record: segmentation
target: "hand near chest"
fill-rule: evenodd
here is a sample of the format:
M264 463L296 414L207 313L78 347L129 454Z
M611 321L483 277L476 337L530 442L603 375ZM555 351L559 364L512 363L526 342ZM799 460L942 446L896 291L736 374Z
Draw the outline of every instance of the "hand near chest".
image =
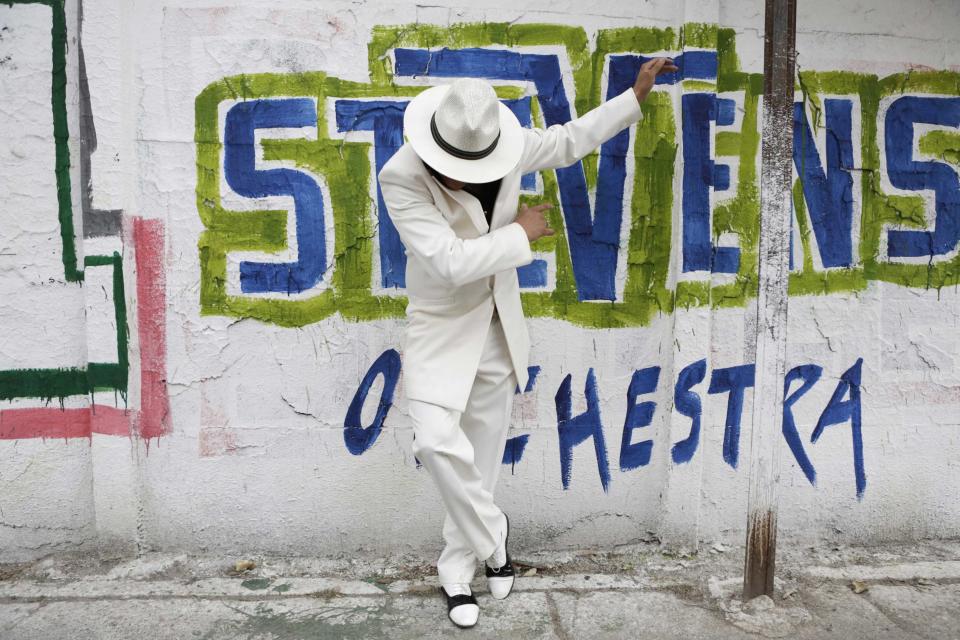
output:
M515 221L522 227L527 234L528 239L531 243L544 236L551 236L555 234L555 230L551 229L545 215L546 211L550 209L553 205L549 203L544 203L532 206L522 205Z

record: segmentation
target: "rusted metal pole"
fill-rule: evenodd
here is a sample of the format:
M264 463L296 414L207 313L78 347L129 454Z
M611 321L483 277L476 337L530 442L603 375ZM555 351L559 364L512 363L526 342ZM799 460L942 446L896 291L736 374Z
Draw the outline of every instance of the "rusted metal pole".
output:
M756 330L756 374L751 428L749 492L743 597L745 601L760 595L773 595L777 524L777 487L779 480L779 446L781 438L783 390L786 357L789 259L791 224L791 197L796 25L796 0L766 0L761 170L761 203Z

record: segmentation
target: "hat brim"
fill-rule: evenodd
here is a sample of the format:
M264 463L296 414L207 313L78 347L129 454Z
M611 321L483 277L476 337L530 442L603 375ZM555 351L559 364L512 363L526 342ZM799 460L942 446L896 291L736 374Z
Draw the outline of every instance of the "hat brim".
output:
M515 168L520 159L523 149L522 126L514 114L502 102L498 103L499 111L500 137L494 150L484 158L470 160L456 157L443 150L435 141L430 129L431 118L450 85L438 85L425 90L411 100L404 113L404 133L420 159L442 174L455 180L471 183L484 183L500 179Z

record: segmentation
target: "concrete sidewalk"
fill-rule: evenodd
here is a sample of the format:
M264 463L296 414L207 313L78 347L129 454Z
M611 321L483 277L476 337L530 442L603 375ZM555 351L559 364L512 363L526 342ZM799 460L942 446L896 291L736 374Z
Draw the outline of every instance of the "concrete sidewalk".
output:
M671 554L648 544L612 553L593 551L527 557L515 592L505 602L494 601L486 594L480 577L474 583L481 605L481 621L475 629L461 632L449 623L430 574L431 568L404 558L376 561L344 561L254 557L255 568L237 572L234 559L150 554L132 561L73 555L54 556L28 565L0 565L0 639L159 639L440 638L675 638L684 640L765 637L871 639L883 638L960 639L960 542L931 541L901 547L805 549L781 552L776 597L739 603L741 550L713 546L695 555Z

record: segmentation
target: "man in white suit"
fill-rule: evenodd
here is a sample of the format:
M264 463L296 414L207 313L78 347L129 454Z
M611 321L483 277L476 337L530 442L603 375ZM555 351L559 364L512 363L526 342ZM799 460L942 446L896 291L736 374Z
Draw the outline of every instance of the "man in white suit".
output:
M569 166L642 117L640 105L653 87L657 75L678 70L669 58L657 58L643 64L633 87L577 119L545 129L525 129L484 80L464 79L427 89L412 100L404 113L404 132L408 140L384 166L378 176L387 211L406 249L407 327L404 338L404 381L414 433L413 452L435 480L447 512L442 529L445 547L438 561L439 582L447 601L449 618L459 627L472 627L480 612L470 587L478 559L484 561L490 595L503 600L511 591L515 576L507 548L510 521L494 502L493 491L503 454L515 387L526 387L529 344L516 268L532 261L530 243L552 233L543 214L550 204L518 208L521 176L529 172Z

